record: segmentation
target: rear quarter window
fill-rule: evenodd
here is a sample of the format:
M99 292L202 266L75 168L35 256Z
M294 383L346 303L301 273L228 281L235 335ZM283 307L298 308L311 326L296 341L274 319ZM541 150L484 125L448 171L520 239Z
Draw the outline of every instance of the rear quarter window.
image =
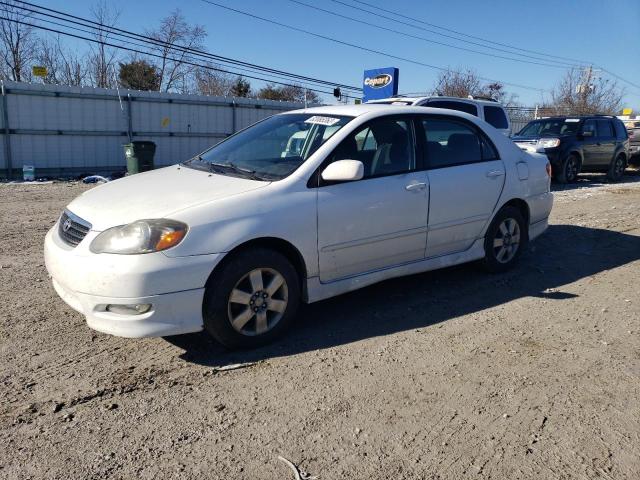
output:
M498 129L508 129L509 125L504 111L502 108L495 106L484 106L484 111L485 121L493 126Z
M628 137L627 131L624 125L621 121L614 121L615 132L616 134L616 138L620 140L626 140Z

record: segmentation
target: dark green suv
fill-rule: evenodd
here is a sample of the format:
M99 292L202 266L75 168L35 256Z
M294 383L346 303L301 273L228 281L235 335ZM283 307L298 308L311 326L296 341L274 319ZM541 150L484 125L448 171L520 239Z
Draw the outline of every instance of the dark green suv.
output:
M627 165L629 157L629 141L627 131L622 121L614 116L594 116L566 117L553 117L531 121L511 139L522 148L530 151L534 150L546 154L551 164L555 180L560 183L570 183L575 181L580 172L606 172L609 179L615 182L621 178Z

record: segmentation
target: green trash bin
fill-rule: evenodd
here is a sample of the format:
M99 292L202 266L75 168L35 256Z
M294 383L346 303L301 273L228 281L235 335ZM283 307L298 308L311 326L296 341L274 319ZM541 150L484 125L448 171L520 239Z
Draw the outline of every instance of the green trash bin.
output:
M135 141L123 145L127 166L127 170L128 174L134 174L151 170L154 168L154 156L156 148L156 143L149 141Z

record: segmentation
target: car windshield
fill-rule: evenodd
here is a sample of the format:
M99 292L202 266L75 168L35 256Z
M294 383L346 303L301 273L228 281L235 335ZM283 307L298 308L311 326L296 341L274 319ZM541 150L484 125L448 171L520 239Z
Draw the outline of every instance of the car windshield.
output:
M207 170L226 175L241 176L259 180L279 180L289 175L314 153L326 141L354 117L326 114L297 113L274 115L238 133L219 143L195 158L185 163L189 167Z
M568 119L561 118L563 119L549 119L533 121L527 124L518 134L518 136L529 137L543 137L563 135L568 135L577 133L580 122L579 119L566 118Z

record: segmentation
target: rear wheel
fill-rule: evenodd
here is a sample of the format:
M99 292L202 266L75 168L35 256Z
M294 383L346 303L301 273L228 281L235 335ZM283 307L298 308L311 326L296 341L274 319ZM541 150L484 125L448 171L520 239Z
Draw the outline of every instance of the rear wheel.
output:
M485 256L483 263L485 269L491 272L503 272L513 267L517 261L523 249L527 242L527 233L524 219L519 209L511 206L507 206L500 210L494 218L487 231L485 238Z
M299 279L296 270L284 256L273 250L258 248L238 253L228 260L209 282L206 288L203 308L204 324L206 331L220 343L228 348L253 348L270 342L282 334L293 321L300 301Z
M624 171L626 167L626 162L625 157L620 153L611 163L608 170L607 174L607 178L612 181L616 182L620 180L624 174Z
M575 154L570 154L564 161L556 175L556 180L560 183L574 183L577 179L581 166L579 157Z

